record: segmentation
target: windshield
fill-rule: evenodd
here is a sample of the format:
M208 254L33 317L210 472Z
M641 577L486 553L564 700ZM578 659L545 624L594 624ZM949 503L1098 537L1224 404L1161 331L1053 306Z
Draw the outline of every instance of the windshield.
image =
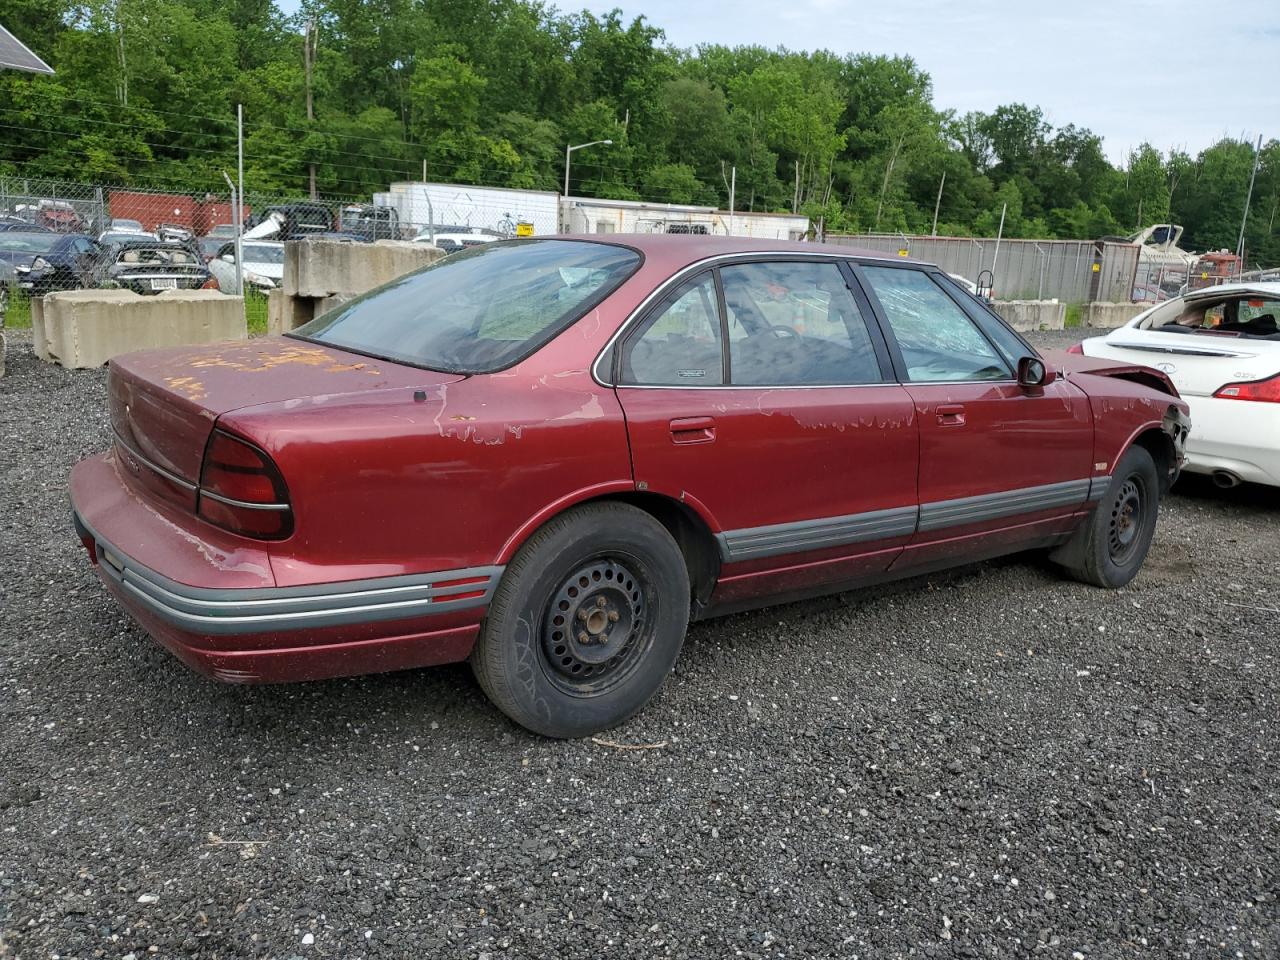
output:
M486 244L461 252L374 290L306 324L291 335L390 360L456 373L490 373L525 358L617 288L640 264L640 255L624 247L581 241L529 240Z
M194 264L196 260L192 253L184 248L176 247L158 247L127 247L119 252L117 256L117 263L132 265L142 264L149 265L165 264L184 265Z
M11 232L0 233L0 250L24 253L40 254L48 252L58 240L58 234L34 234Z
M244 243L243 248L243 255L246 262L273 264L284 264L284 245L276 245L254 244Z

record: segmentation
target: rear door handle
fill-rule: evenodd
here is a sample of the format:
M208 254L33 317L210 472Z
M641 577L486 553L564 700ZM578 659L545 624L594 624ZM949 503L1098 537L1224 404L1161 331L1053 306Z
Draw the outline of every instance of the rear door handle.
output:
M938 423L943 426L962 426L965 422L964 406L960 404L944 404L936 406L936 414Z
M709 443L715 440L715 420L710 417L690 417L674 419L670 421L669 427L673 443L680 444Z

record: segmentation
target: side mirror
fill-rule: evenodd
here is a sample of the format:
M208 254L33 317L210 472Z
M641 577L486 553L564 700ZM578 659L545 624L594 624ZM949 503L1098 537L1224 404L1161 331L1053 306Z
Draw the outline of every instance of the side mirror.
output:
M219 259L225 262L231 263L235 263L235 258L234 253L229 252L221 255Z
M1019 359L1017 370L1017 380L1019 385L1024 388L1041 388L1050 384L1056 379L1056 372L1038 357L1030 356L1025 356Z

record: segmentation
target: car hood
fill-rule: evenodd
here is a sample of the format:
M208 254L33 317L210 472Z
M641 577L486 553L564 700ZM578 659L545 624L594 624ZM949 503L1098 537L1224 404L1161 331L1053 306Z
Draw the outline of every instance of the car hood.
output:
M33 263L36 257L43 255L22 251L12 251L0 250L0 260L14 266L28 266Z
M1181 398L1178 391L1168 376L1163 372L1141 363L1068 353L1064 351L1045 351L1043 356L1046 361L1087 393L1096 392L1090 389L1090 378L1097 377L1121 379L1140 384L1176 399Z

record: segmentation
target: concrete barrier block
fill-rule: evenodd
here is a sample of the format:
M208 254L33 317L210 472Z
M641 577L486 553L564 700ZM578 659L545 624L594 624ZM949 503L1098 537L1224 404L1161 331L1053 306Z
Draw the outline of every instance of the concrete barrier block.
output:
M1123 325L1148 308L1151 304L1138 304L1126 302L1108 302L1099 301L1085 304L1082 319L1085 326L1097 328L1115 328Z
M279 335L295 329L310 321L315 314L314 307L316 301L308 298L289 296L279 287L268 292L267 315L267 335Z
M347 302L355 298L355 294L338 294L319 300L314 301L314 315L317 317L341 306Z
M1023 332L1039 330L1059 330L1065 327L1065 304L1052 300L1010 300L993 302L992 306L998 314L1016 330Z
M335 295L357 295L434 262L444 256L444 252L433 246L406 241L382 240L372 243L306 240L286 242L283 287L285 295L321 299Z
M141 296L129 290L78 290L48 294L40 305L40 336L44 346L36 351L42 358L75 369L101 366L113 357L134 350L248 339L243 298L227 296L212 290L166 291L156 296Z

